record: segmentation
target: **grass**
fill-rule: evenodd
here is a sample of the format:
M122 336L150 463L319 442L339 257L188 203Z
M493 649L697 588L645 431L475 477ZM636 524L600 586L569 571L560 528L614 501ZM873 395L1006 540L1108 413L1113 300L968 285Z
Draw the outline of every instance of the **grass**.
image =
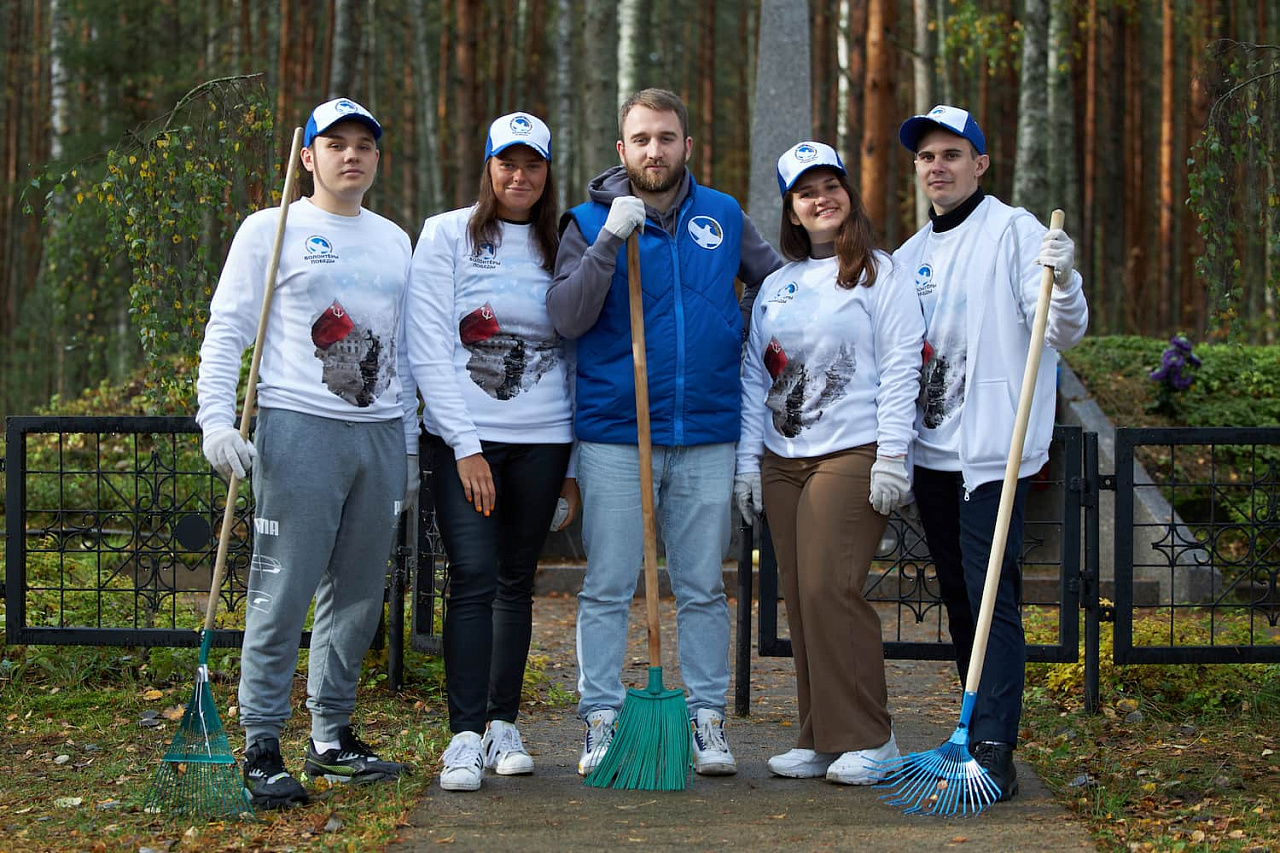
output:
M0 749L0 851L130 850L150 849L362 851L380 849L393 839L434 778L436 761L449 739L441 662L413 652L406 652L406 688L395 694L384 686L385 661L372 651L366 662L366 682L360 688L356 716L363 737L388 758L410 763L416 772L396 783L361 786L312 786L312 804L286 812L259 812L258 823L170 824L140 806L192 690L191 676L156 679L138 649L26 648L0 645L0 653L11 665L0 670L0 706L5 734ZM294 774L299 775L308 732L304 677L297 676L292 699L296 713L283 734L282 750ZM525 706L565 704L573 699L546 673L548 658L534 654L526 676ZM238 757L243 747L235 716L235 681L224 676L212 686L219 712ZM165 650L167 655L189 656L194 666L194 650ZM63 687L64 676L73 671L75 687ZM159 720L154 728L141 725L146 716Z

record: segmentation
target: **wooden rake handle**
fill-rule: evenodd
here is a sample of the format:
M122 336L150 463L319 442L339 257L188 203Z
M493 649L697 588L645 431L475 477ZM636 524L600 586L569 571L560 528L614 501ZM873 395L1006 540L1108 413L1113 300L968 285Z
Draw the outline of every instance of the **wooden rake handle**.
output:
M255 398L264 338L275 285L290 202L293 196L304 129L297 127L294 131L282 194L277 228L273 248L265 278L264 294L251 361L239 431L241 438L247 440ZM226 558L235 517L235 504L238 492L239 479L233 471L229 479L228 490L203 629L206 634L213 631L220 589L226 573Z
M1054 277L1053 267L1043 267L1031 337L998 510L965 687L965 693L976 693L979 687L993 616L996 597L1011 518L1023 448L1031 410L1043 347ZM1057 208L1051 215L1050 229L1062 229L1064 222L1064 212Z
M656 531L652 463L649 399L647 381L647 368L638 235L634 232L626 239L630 317L637 423L637 435L644 548L643 552L647 626L650 667L661 667L661 648L659 624Z

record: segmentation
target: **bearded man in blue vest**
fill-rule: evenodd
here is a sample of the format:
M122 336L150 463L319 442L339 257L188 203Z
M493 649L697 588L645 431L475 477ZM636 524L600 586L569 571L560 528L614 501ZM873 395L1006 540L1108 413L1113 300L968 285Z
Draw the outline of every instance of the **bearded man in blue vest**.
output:
M578 772L586 776L606 754L625 695L620 675L625 653L629 607L639 577L643 543L625 239L639 228L656 511L676 601L680 664L694 736L695 770L702 775L733 775L737 766L724 734L725 697L729 682L729 613L723 587L721 563L728 547L735 444L739 433L739 364L745 324L761 280L783 263L732 197L697 184L685 166L692 147L686 106L673 92L648 88L630 97L619 110L620 164L591 180L590 200L566 213L547 307L559 334L577 341L575 433L578 445L577 475L583 499L583 536L588 564L577 613L579 715L587 726ZM745 284L740 306L734 287L735 276Z

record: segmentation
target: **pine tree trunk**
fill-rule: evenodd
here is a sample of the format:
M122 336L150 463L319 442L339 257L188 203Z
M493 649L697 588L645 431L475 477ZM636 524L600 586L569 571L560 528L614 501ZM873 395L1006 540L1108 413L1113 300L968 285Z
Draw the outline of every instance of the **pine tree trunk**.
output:
M455 179L453 204L456 208L467 204L474 196L479 176L477 163L475 138L478 121L476 114L476 20L477 8L470 0L458 0L454 6L456 14L453 116L454 148L453 152Z
M1046 217L1053 208L1062 207L1066 214L1066 231L1072 235L1079 234L1081 218L1077 164L1075 109L1072 87L1072 16L1070 0L1050 0L1046 65L1048 102L1047 155L1049 170L1043 213Z
M1177 72L1175 56L1176 34L1174 15L1174 0L1162 0L1161 120L1160 129L1158 195L1158 237L1159 275L1156 314L1158 328L1162 334L1169 331L1173 296L1174 254L1177 250L1174 240L1174 195L1177 177L1174 173L1175 145L1175 87Z
M1085 36L1085 95L1083 127L1083 167L1080 244L1085 283L1088 294L1093 297L1090 301L1091 314L1095 315L1097 327L1106 328L1107 313L1104 300L1097 298L1103 285L1101 277L1104 235L1096 229L1095 203L1098 139L1098 91L1099 35L1098 0L1088 0Z
M889 38L896 25L896 0L870 0L868 7L865 114L861 151L861 192L864 205L873 225L879 232L884 233L889 206L889 159L891 137L884 129L894 126L896 115L895 97L897 57Z
M716 12L714 0L705 0L703 17L705 27L699 47L700 63L700 92L698 114L699 137L695 146L695 155L699 161L698 180L705 186L710 186L713 180L715 109L715 92L714 83L716 76L715 49L716 35Z
M333 30L329 40L332 45L332 56L326 84L328 98L355 97L352 87L355 64L355 44L359 34L356 30L354 5L359 0L333 0Z
M842 158L850 175L861 175L861 144L865 122L867 6L863 0L849 0L848 23L846 41L848 82L846 112L849 126L847 138L842 153Z
M418 0L416 14L411 14L413 53L417 72L415 100L420 119L417 131L417 172L419 176L419 201L421 218L431 215L445 207L438 152L439 144L437 125L437 97L435 72L427 46L426 20L428 11L429 0Z
M575 94L572 74L574 7L572 0L556 0L556 23L557 43L555 76L557 93L555 128L555 149L557 184L560 211L567 210L580 196L577 174L579 167L576 144L575 116L573 108Z

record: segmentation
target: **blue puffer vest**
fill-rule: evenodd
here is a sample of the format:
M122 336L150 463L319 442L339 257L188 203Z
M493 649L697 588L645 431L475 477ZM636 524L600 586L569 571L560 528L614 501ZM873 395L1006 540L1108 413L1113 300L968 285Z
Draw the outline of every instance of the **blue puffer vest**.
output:
M640 248L652 443L659 446L673 446L736 442L739 435L740 399L740 360L743 326L733 282L740 265L741 208L731 196L694 184L679 212L675 239L650 220L640 236ZM575 433L579 440L619 444L637 444L626 255L622 248L606 300L595 325L578 340ZM570 211L588 245L594 242L608 214L608 206L590 201Z

